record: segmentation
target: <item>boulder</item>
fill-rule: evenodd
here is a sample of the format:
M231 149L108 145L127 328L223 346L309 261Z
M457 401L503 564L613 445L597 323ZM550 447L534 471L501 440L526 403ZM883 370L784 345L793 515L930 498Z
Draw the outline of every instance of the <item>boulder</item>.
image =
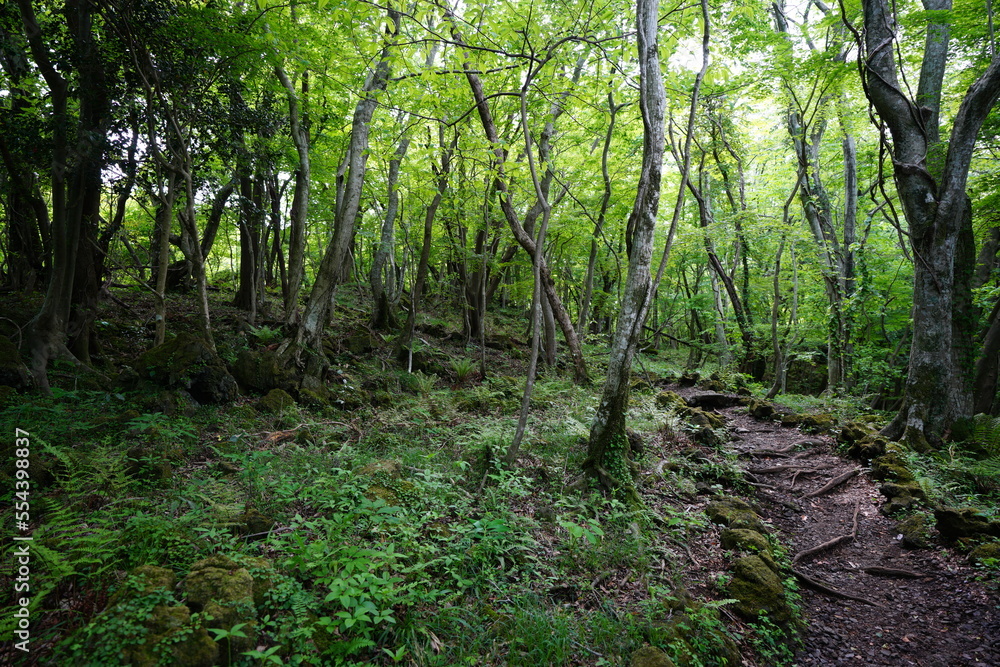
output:
M747 503L737 498L729 497L724 497L711 502L704 510L706 514L713 523L720 524L735 529L746 529L765 534L769 532L759 517Z
M726 528L720 535L720 541L723 548L736 551L740 551L759 556L775 573L779 569L774 560L770 545L766 537L762 533L749 529L735 528Z
M296 403L294 398L286 391L282 389L276 388L271 390L257 402L256 407L258 411L266 413L280 413L289 408L295 407Z
M915 513L898 522L896 529L901 537L901 542L903 547L909 549L924 549L930 546L926 516L921 513Z
M207 623L208 627L230 631L237 624L243 623L242 631L247 637L230 637L219 641L222 664L228 664L229 656L238 656L253 646L256 633L256 611L254 605L254 581L248 570L225 556L215 555L193 564L189 573L181 583L189 608L205 612L213 618Z
M191 610L186 606L157 605L143 624L147 631L141 644L129 646L124 650L125 664L141 667L153 667L163 664L168 664L180 667L209 667L219 663L220 653L220 646L209 637L205 627L191 627Z
M987 562L995 566L1000 563L1000 542L992 542L985 544L979 545L969 553L969 558L970 562L978 564L987 564Z
M190 334L182 333L169 341L144 353L136 363L136 370L143 379L170 389L184 389L199 403L225 403L233 401L239 394L236 381L229 373L221 359L214 353L202 339Z
M652 646L644 646L633 653L630 660L630 667L675 667L675 663L660 649Z
M687 407L687 404L683 398L675 392L666 390L660 392L656 397L655 401L657 406L664 409L671 408L679 410Z
M765 615L776 623L784 625L792 621L793 613L786 600L782 581L760 556L754 555L738 559L733 565L733 578L728 587L728 594L739 601L734 606L735 611L745 618L752 619Z
M1000 537L1000 522L992 521L980 514L979 509L967 507L965 508L942 508L934 511L937 528L942 537L948 540L981 536L987 536Z
M775 415L777 411L774 405L770 403L756 399L750 399L748 403L748 413L754 418L763 421L771 420Z
M902 510L910 508L927 498L919 483L913 482L886 482L880 486L880 492L887 498L887 502L880 511L887 515L892 515Z

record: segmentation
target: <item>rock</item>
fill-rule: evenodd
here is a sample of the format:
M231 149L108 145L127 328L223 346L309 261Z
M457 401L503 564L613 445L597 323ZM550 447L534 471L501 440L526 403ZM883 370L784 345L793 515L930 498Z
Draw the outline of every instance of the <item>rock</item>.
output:
M737 498L729 497L724 497L710 503L704 510L706 514L713 523L720 524L735 529L746 529L765 534L769 532L759 517L747 503Z
M275 388L283 389L287 392L294 392L297 388L297 383L292 373L283 370L280 365L277 356L274 352L266 350L242 350L231 368L233 376L242 388L248 392L266 393Z
M294 398L287 392L281 389L276 388L271 390L257 402L256 407L258 411L268 413L280 413L289 408L295 407L296 404Z
M630 660L630 667L675 667L675 663L660 649L652 646L644 646L633 653Z
M400 462L393 460L380 460L367 464L358 470L358 474L374 477L380 476L395 480L401 479L403 475L403 467Z
M772 419L777 411L773 404L756 399L751 399L748 403L748 413L754 418L763 421L767 421Z
M1000 563L1000 541L980 545L973 549L969 554L969 560L974 563L981 564L985 561L993 561L994 566Z
M6 336L0 336L0 384L19 390L31 388L30 376L17 348Z
M837 439L838 443L843 444L850 444L864 439L876 433L867 425L859 422L849 422L842 427Z
M369 355L375 347L375 341L371 335L366 333L359 333L350 336L344 341L344 345L350 354L357 356L362 356Z
M886 481L909 482L914 481L914 476L905 466L905 462L899 453L895 451L887 451L886 453L873 459L871 463L871 477L876 480L881 481Z
M800 414L786 415L781 418L782 425L787 426L798 426L803 430L812 433L828 432L834 430L836 423L836 418L831 414L827 413L813 414L804 413Z
M264 539L275 523L272 517L265 515L255 509L249 508L240 516L239 521L244 527L241 535L252 535L256 539Z
M239 623L245 624L241 630L247 637L234 637L220 640L220 654L223 664L228 664L229 656L237 656L253 646L256 633L256 611L254 607L254 581L248 570L225 556L215 555L192 564L189 575L181 582L189 607L210 614L213 619L207 622L207 627L229 630Z
M948 540L985 535L996 537L1000 537L1000 522L990 521L979 513L979 509L966 507L968 508L943 508L935 510L936 527L943 537Z
M247 569L253 580L253 596L254 604L258 609L264 605L266 593L274 588L276 575L273 565L267 559L255 557L251 557L243 556L240 563Z
M732 407L738 405L745 405L747 402L745 398L728 394L715 392L706 392L689 396L686 400L686 404L691 407L697 407L703 409L716 409Z
M847 450L847 455L852 458L862 461L867 461L879 457L885 453L888 441L884 438L875 434L870 434L857 441L852 442Z
M204 403L225 403L233 401L239 394L236 381L229 373L222 361L200 338L183 332L169 341L146 352L138 360L135 367L142 378L170 389L184 389L197 401Z
M902 537L902 546L909 549L922 549L930 547L926 515L919 513L907 517L896 524L896 529Z
M147 630L143 642L126 648L124 664L142 667L152 667L163 664L168 664L180 667L209 667L219 663L220 653L220 646L210 638L205 627L191 627L191 610L186 606L156 605L151 614L143 624Z
M723 428L725 425L725 420L721 415L694 407L685 407L678 412L687 422L693 426L700 428Z
M922 501L926 500L926 494L917 482L886 482L880 486L880 492L889 500L881 509L882 513L890 516L902 510L910 508Z
M722 446L724 442L723 438L713 429L709 427L702 427L694 432L693 437L696 442L705 446L715 448Z
M728 584L728 594L739 601L733 606L736 612L748 619L755 619L764 614L777 624L788 624L792 618L792 612L786 600L781 579L758 555L742 557L733 564L733 580Z
M664 408L672 408L676 410L679 410L687 407L687 404L683 398L675 392L666 390L661 392L657 395L655 400L657 407Z
M148 595L159 589L173 591L177 581L175 573L170 569L149 564L145 564L134 569L128 574L135 579L136 588L122 589L113 600L113 604L137 596Z
M732 528L726 528L720 535L720 542L724 549L736 550L758 555L771 569L777 572L778 568L773 558L773 554L767 538L761 533L750 529Z
M677 383L681 386L687 387L694 386L700 379L700 375L698 371L690 370L691 371L686 371L678 378Z

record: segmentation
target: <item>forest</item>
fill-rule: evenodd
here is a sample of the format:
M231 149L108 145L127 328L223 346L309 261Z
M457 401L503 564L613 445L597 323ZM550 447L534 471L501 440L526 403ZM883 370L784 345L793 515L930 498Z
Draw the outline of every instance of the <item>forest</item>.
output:
M0 513L4 523L0 662L27 665L827 665L987 665L1000 663L1000 71L992 0L466 0L8 0L0 5Z

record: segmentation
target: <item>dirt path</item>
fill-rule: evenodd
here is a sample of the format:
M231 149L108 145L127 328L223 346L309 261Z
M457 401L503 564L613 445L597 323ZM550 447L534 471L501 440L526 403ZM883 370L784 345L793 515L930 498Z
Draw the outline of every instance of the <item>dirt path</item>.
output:
M878 512L884 500L875 484L856 463L833 454L833 439L827 436L810 436L773 422L760 422L748 416L745 408L721 409L736 440L730 444L746 462L749 479L759 484L757 498L765 519L772 523L792 556L842 537L838 544L801 558L793 565L798 572L835 590L865 601L848 599L820 591L800 579L805 628L802 634L804 644L796 655L796 665L916 665L924 667L1000 666L1000 600L975 578L983 573L970 567L962 556L939 548L912 550L902 548L895 529L897 523ZM860 471L826 493L811 498L803 496L854 470ZM800 445L783 453L767 453Z

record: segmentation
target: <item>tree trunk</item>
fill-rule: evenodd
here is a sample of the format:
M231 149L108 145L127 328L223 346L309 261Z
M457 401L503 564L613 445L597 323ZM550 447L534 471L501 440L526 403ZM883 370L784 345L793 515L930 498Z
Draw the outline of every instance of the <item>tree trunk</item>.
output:
M640 75L640 104L644 128L642 165L635 202L627 224L629 265L617 327L611 346L606 380L591 430L584 468L588 475L597 477L605 488L623 487L633 489L629 458L629 444L625 430L632 362L653 295L650 273L655 223L659 202L664 143L664 121L665 93L659 64L657 34L658 0L637 0L637 28ZM706 37L708 29L707 0L702 0Z
M953 421L971 416L973 408L971 375L973 322L967 320L973 260L967 259L971 223L965 189L976 136L1000 94L1000 58L995 56L985 72L972 84L958 108L947 145L940 142L937 122L949 40L948 25L929 23L917 98L912 101L899 85L894 51L895 21L885 0L864 0L865 48L862 71L866 94L892 135L892 154L896 187L907 220L914 257L913 337L903 404L895 419L883 431L889 438L904 439L917 449L941 442ZM950 0L926 0L927 10L950 10ZM966 262L966 276L961 275L960 262Z
M355 108L349 145L345 159L346 176L338 187L343 193L338 199L333 233L326 247L295 338L295 354L304 343L322 356L322 337L328 316L334 289L341 280L345 265L348 261L358 213L368 156L368 139L371 120L377 105L377 94L386 88L390 71L389 61L392 42L399 31L400 14L391 8L388 12L391 27L387 28L386 40L375 68L365 83L362 95Z

